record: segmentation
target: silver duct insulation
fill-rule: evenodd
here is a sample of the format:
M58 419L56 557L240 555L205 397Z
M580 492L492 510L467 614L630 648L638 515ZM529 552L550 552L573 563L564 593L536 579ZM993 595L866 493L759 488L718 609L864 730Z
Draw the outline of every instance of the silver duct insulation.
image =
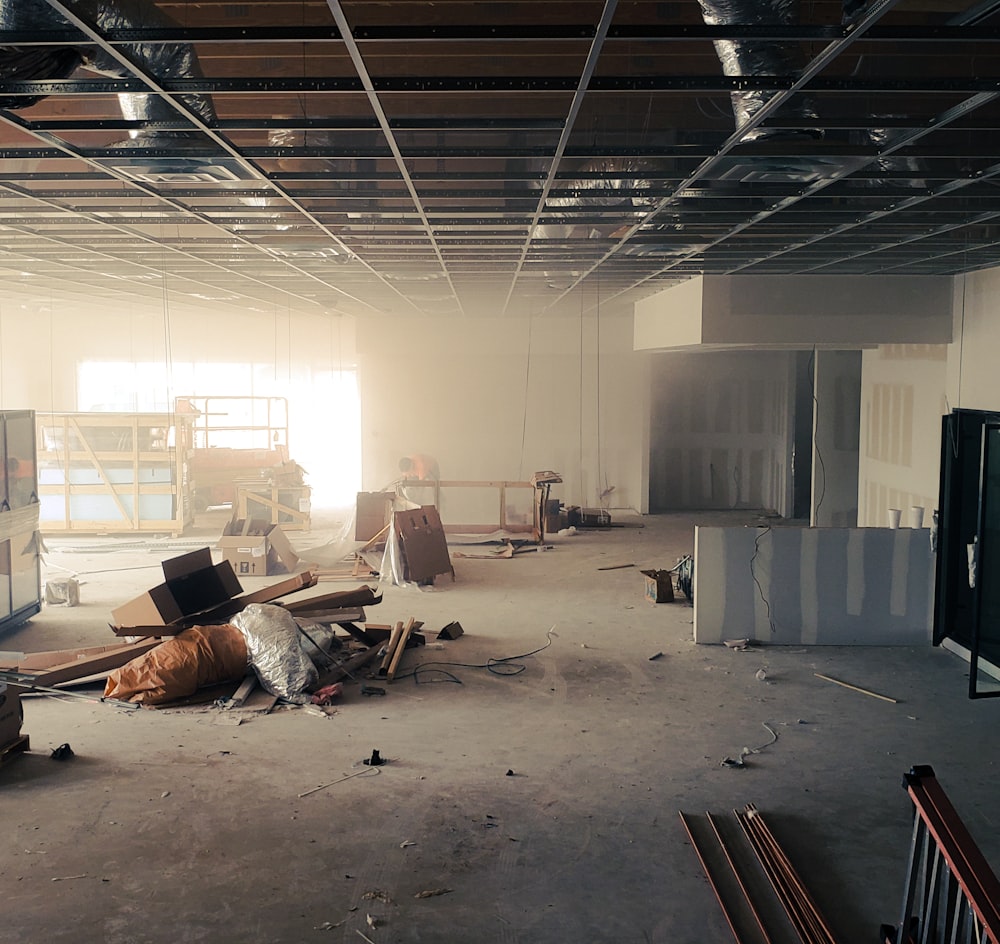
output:
M80 44L69 47L22 47L0 46L0 78L22 80L66 78L81 66L93 72L117 78L128 78L132 74L105 50L87 43L82 36ZM71 5L74 12L91 21L102 31L176 26L151 0L79 0ZM196 78L202 75L194 48L186 44L137 44L121 46L125 54L157 79ZM44 0L0 0L0 29L21 31L64 30L70 26L67 20ZM157 94L124 94L119 96L123 116L129 119L149 121L175 120L178 113ZM180 99L205 122L214 123L214 109L208 96L184 95ZM45 96L19 97L0 98L0 107L11 109L26 108Z
M726 76L761 75L794 75L799 71L795 66L786 45L768 40L715 40L714 45ZM797 13L797 0L699 0L704 22L708 25L794 25ZM772 90L744 90L731 92L731 101L737 128L743 126L776 92ZM788 113L807 119L817 118L815 110L808 100L797 96L788 107ZM744 141L752 141L771 136L776 132L763 128L755 128L745 136Z
M601 177L570 180L556 180L554 189L583 191L594 190L609 191L649 190L653 185L648 175L656 175L657 169L649 162L625 159L588 162L579 172L602 175ZM604 192L593 196L581 195L557 197L549 196L546 201L547 207L610 206L620 206L627 203L635 207L651 207L657 202L653 197L635 194L623 195Z

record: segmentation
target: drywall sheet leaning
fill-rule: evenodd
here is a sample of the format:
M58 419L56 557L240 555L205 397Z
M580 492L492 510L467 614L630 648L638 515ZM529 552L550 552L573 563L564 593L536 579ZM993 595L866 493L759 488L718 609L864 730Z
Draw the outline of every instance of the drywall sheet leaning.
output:
M694 642L712 644L735 638L749 638L774 645L929 645L931 641L934 563L927 529L860 529L783 527L729 528L696 527L695 534L694 595Z

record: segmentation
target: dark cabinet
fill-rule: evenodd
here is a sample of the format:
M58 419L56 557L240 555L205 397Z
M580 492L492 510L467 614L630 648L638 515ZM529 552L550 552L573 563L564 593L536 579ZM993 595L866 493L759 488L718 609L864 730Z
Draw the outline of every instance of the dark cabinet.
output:
M0 411L0 630L19 624L41 610L40 551L38 536L38 494L35 437L35 416L33 411Z

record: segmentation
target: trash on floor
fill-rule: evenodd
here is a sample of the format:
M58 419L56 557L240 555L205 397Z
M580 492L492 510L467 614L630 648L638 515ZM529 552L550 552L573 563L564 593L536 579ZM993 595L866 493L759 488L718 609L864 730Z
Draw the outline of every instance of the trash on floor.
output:
M645 597L649 602L656 603L672 602L674 598L672 571L651 569L639 571L645 577Z
M200 688L225 682L241 680L246 672L248 649L241 632L231 624L190 627L121 667L111 671L104 689L105 697L142 704L156 704L174 701L193 694Z
M79 581L71 576L63 578L46 578L44 589L44 600L47 605L58 605L71 607L79 605L80 600L79 589Z

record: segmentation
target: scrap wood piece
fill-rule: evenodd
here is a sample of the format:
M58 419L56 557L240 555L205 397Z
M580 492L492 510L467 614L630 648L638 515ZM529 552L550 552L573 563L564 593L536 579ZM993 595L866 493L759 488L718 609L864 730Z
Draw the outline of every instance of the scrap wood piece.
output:
M501 547L494 550L483 553L476 553L461 551L451 551L451 556L460 558L475 559L511 559L515 554L514 546L508 541Z
M20 658L10 663L4 663L4 668L8 667L19 672L32 672L37 673L82 659L103 654L120 649L123 644L117 641L114 645L104 646L83 647L74 649L46 650L21 654Z
M820 673L814 673L815 677L825 680L857 692L885 701L898 705L898 700L894 698L857 686Z
M328 611L349 608L356 609L360 607L378 604L382 599L382 595L376 593L375 589L367 585L362 585L352 590L336 591L320 595L292 601L280 604L286 609L295 615L307 615L312 612Z
M394 677L398 667L399 662L406 647L407 641L413 629L415 623L415 619L410 617L407 622L398 641L393 654L392 660L387 673L387 678L391 681Z
M384 654L378 670L378 674L380 678L384 678L388 675L388 670L400 638L402 636L404 625L402 621L397 621L393 628L388 641L386 645Z
M371 638L373 644L387 642L391 635L393 626L389 624L381 624L365 623L364 630L367 636ZM418 631L423 627L424 623L420 620L416 620L406 644L410 648L426 645L426 638L424 634Z
M220 700L220 707L224 710L230 710L242 707L249 696L257 686L258 682L256 674L251 670L247 675L231 697Z
M381 644L376 644L350 657L342 662L330 667L327 671L321 673L319 679L313 689L319 688L348 676L365 665L376 657L382 648Z
M599 567L596 569L599 571L607 571L630 568L636 567L634 563L627 563L625 564L612 565Z
M112 671L125 665L133 659L151 650L162 643L162 639L147 637L136 642L110 648L105 652L53 666L36 673L23 673L31 676L31 683L50 686Z

